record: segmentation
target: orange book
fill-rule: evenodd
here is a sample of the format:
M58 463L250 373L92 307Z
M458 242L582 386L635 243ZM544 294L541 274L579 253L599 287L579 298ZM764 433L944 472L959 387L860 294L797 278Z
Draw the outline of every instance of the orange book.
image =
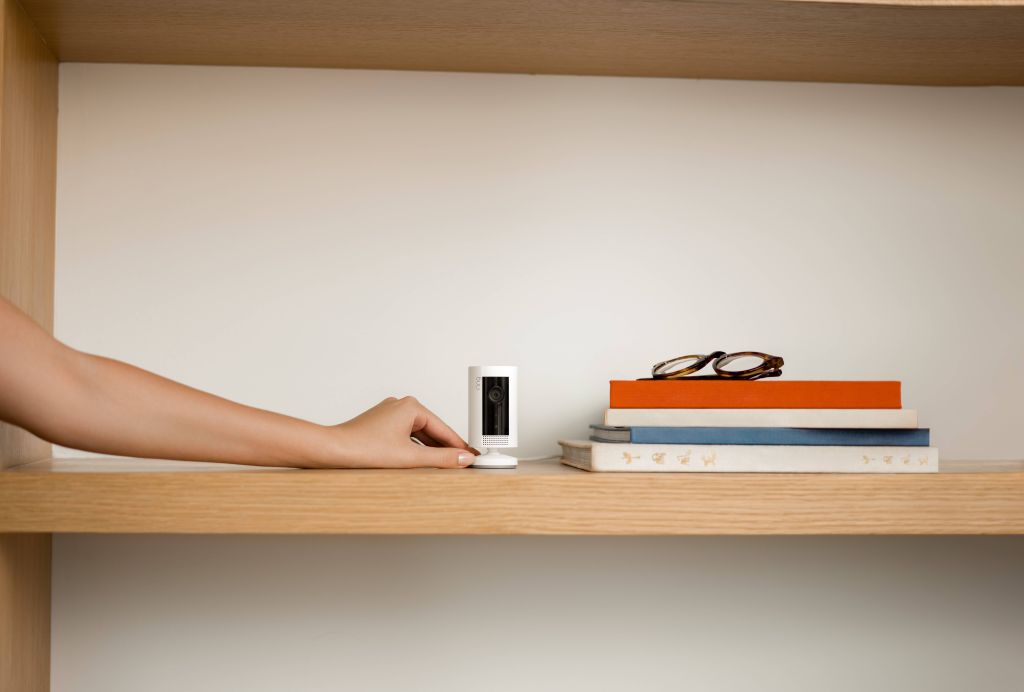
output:
M646 380L610 381L610 408L641 408L646 409L683 408L751 408L786 409L897 409L901 407L901 383L897 381L791 381L681 380Z

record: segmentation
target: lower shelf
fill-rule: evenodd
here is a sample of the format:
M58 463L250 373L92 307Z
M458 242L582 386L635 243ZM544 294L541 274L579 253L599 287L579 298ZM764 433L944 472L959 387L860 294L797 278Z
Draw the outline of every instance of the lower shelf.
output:
M1024 462L943 462L940 473L896 475L822 474L600 474L574 470L553 460L522 462L518 470L343 470L317 471L126 459L71 459L42 461L0 472L0 532L299 534L716 535L797 534L1024 534Z

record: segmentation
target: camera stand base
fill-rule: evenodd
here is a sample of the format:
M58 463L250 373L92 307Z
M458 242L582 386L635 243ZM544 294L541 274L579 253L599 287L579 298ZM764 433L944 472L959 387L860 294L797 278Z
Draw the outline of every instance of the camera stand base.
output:
M477 456L470 468L505 469L512 469L517 468L518 461L516 457L502 454L491 449L484 454Z

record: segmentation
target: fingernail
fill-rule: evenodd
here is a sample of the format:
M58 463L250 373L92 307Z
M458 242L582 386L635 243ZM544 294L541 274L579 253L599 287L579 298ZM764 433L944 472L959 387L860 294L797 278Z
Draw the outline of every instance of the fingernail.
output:
M460 467L464 467L472 464L475 457L471 454L467 453L463 453L459 455L458 462Z

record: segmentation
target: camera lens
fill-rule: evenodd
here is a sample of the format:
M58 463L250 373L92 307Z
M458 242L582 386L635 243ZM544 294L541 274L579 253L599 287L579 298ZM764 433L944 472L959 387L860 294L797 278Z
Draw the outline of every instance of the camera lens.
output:
M504 398L504 394L503 389L499 386L494 386L489 389L487 396L489 400L494 403L498 403Z

